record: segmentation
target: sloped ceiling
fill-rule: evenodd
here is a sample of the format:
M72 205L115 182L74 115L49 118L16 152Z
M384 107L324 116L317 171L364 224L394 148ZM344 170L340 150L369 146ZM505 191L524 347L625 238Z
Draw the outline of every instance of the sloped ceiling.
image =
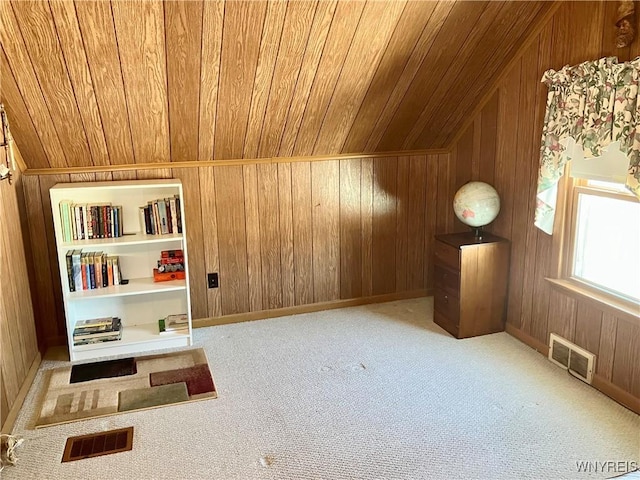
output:
M445 147L501 69L508 62L529 32L552 6L552 2L336 1L98 1L16 1L0 2L2 26L1 89L14 137L29 169L159 162L323 155Z

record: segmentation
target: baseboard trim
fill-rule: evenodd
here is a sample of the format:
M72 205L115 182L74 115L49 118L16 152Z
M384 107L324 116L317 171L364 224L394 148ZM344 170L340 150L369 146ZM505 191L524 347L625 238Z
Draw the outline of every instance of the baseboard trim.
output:
M549 346L519 329L508 323L507 323L505 327L505 331L509 334L532 348L545 356L548 356Z
M632 411L640 415L640 399L619 387L600 375L594 374L592 381L591 386ZM549 350L549 346L536 339L507 323L505 330L511 335L537 351L547 357Z
M18 414L23 405L25 399L32 385L41 362L41 354L38 352L32 363L23 383L3 425L0 430L4 434L11 434Z
M428 296L432 295L431 289L422 289L411 291L355 298L351 299L339 300L268 310L228 315L220 317L212 317L193 320L193 327L197 328L266 319L297 314L307 313L361 305L388 302L398 300Z
M592 379L592 386L603 393L637 414L640 414L640 398L636 397L619 387L600 375L595 374Z

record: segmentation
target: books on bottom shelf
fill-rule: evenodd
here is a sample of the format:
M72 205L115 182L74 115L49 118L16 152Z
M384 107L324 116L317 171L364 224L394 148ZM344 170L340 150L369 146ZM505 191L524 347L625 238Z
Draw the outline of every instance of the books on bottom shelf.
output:
M169 315L165 318L159 320L158 322L160 335L171 334L188 334L188 319L187 314L176 314L174 315Z
M121 340L122 336L122 323L120 318L116 317L106 317L102 318L90 319L76 322L73 334L73 341L75 346L100 343Z

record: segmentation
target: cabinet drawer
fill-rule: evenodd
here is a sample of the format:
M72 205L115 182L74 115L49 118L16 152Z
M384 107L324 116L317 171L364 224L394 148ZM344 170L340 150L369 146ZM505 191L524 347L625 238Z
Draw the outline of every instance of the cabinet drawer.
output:
M434 267L434 284L435 288L440 288L458 297L459 299L460 280L459 273L448 268L436 261Z
M459 323L459 300L460 299L436 287L434 295L434 310L447 317L453 324L458 325Z
M434 313L434 322L438 325L457 338L459 335L459 327L455 324L449 319L443 315L436 311Z
M460 267L459 256L459 249L440 241L436 241L435 246L434 253L436 261L441 263L451 268L456 271L459 271Z

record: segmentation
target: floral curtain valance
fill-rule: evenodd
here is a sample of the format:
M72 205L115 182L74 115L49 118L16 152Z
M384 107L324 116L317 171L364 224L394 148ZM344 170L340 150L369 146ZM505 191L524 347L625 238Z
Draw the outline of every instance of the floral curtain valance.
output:
M538 183L535 224L548 234L552 234L558 182L564 171L565 166L572 156L576 146L580 147L585 158L597 158L610 148L618 148L629 160L626 187L640 199L640 99L638 92L640 57L630 62L619 63L615 57L607 57L596 61L587 62L574 66L566 66L559 71L549 70L543 75L542 82L548 85L547 106L540 153L540 167Z

